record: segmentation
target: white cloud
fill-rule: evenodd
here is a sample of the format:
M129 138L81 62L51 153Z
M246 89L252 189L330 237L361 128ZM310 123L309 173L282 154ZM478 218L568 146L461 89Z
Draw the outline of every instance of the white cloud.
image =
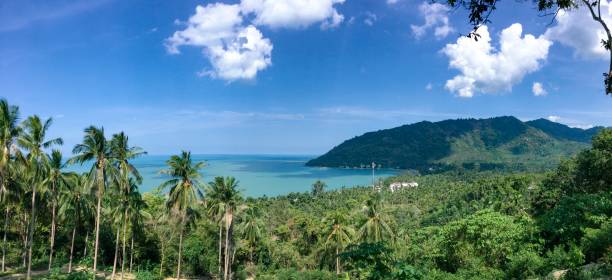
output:
M208 47L223 44L225 40L230 39L235 36L236 30L242 23L242 18L240 14L240 7L237 5L218 4L210 4L204 7L199 5L196 8L196 13L189 18L188 22L184 23L188 26L184 30L176 31L171 37L166 40L166 44L167 50L171 53L179 53L178 47L185 45L204 47Z
M602 39L606 38L605 32L601 25L594 20L586 7L582 7L569 11L560 11L556 18L556 25L548 29L545 33L546 38L550 40L556 41L566 46L573 48L576 56L582 58L606 58L608 53L601 44ZM612 23L612 5L605 0L601 2L602 19L609 24Z
M165 43L168 52L172 54L180 54L180 46L192 46L202 48L202 52L208 59L212 68L200 71L197 75L229 80L252 79L256 77L257 73L271 65L271 54L273 47L271 41L263 36L256 26L263 25L274 28L281 27L305 27L320 22L323 29L337 27L344 19L343 15L339 14L335 7L336 4L341 4L346 0L242 0L240 4L233 4L215 3L204 6L198 5L195 14L191 16L187 22L175 21L175 25L186 26L183 30L176 31ZM250 24L245 22L251 19Z
M341 4L346 0L242 0L241 7L244 14L254 14L255 18L253 21L256 25L265 25L274 28L285 27L300 28L307 27L315 23L322 22L321 26L324 28L334 27L340 24L344 18L334 7L337 4Z
M392 5L397 3L400 1L398 0L387 0L387 4L388 4Z
M557 116L558 115L551 115L547 117L548 120L553 122L562 123L570 127L575 128L588 129L594 127L594 125L592 124L586 123L575 119Z
M257 72L266 68L271 64L271 58L272 44L268 39L264 38L261 32L253 26L249 26L241 29L233 40L223 45L212 46L207 52L214 70L201 72L201 73L226 80L252 79L256 76Z
M418 39L429 33L432 28L434 35L438 40L444 38L454 31L454 28L450 25L449 20L448 13L450 12L450 8L444 4L436 3L431 3L423 2L419 7L420 14L424 17L425 21L424 25L411 25L412 33L413 31L415 37Z
M258 71L263 70L271 64L272 43L268 39L264 38L261 32L255 27L251 25L244 27L239 5L230 5L219 3L204 6L197 6L195 14L189 18L186 29L174 33L171 37L166 40L166 45L168 52L178 54L180 45L201 47L205 56L209 59L213 70L203 70L200 74L231 81L242 79L251 79L255 77Z
M447 44L442 52L449 57L449 66L462 72L446 83L446 88L462 97L471 97L476 93L494 93L502 91L510 91L513 85L521 81L525 75L539 69L541 62L547 58L548 50L552 43L543 36L535 37L529 33L522 37L522 25L515 23L501 32L500 39L500 50L495 49L491 44L491 39L486 25L477 30L480 37L478 41L471 38L463 37L459 38L455 44Z
M364 23L369 26L373 26L374 24L377 20L377 15L369 11L365 13L365 16Z
M425 88L427 91L431 91L433 88L433 87L432 83L428 83L425 87Z
M534 82L532 86L532 91L535 97L536 96L544 96L548 94L548 92L544 89L543 85L539 82Z

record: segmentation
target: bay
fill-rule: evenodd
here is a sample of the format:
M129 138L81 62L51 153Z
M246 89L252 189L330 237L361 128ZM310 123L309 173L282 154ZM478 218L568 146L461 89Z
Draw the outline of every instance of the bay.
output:
M313 183L317 180L322 180L327 184L328 190L356 186L371 185L372 179L372 169L350 169L315 167L308 167L304 164L315 156L304 155L192 155L194 162L205 161L206 165L202 172L204 184L212 180L216 176L232 176L239 180L239 187L245 195L253 197L282 195L294 192L303 192L310 191ZM143 192L154 191L161 183L167 180L168 176L158 173L166 167L166 161L170 157L165 155L146 155L132 161L143 177L143 182L139 189ZM396 175L401 171L386 169L375 170L374 180L390 176ZM73 166L69 169L81 172L87 170L91 165L86 164L82 166Z

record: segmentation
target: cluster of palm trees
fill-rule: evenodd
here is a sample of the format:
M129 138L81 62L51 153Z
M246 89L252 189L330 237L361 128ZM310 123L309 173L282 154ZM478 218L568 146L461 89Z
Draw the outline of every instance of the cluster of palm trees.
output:
M161 260L159 274L163 275L166 251L176 234L178 238L176 277L180 280L184 237L188 230L194 226L203 213L209 221L218 226L218 277L227 280L233 277L232 270L237 247L247 248L249 262L253 265L254 251L262 240L262 214L255 204L245 202L239 189L237 180L232 177L217 177L205 185L201 172L206 163L194 161L190 152L185 151L167 160L167 168L160 171L169 179L158 187L159 191L165 191L166 207L156 218L145 211L147 207L138 189L143 179L133 163L134 159L147 153L142 148L130 146L128 136L121 132L107 139L103 128L92 126L85 128L82 142L73 148L71 158L65 160L60 151L54 148L63 144L62 138L48 138L48 132L53 122L51 118L44 120L34 114L20 122L18 106L11 106L5 99L0 99L0 208L4 213L1 270L6 272L7 234L9 227L18 228L23 244L21 255L28 279L32 277L33 248L34 240L46 235L37 225L37 212L41 208L50 218L48 248L48 268L53 267L58 228L70 238L69 245L68 273L73 270L73 261L77 234L85 234L85 240L83 256L87 256L90 232L93 236L93 263L94 279L97 271L100 241L100 224L110 225L114 236L114 255L111 279L115 278L120 269L120 279L124 278L126 270L132 271L135 234L149 223L159 238ZM394 237L378 199L374 198L364 206L365 219L356 232L340 213L334 213L324 220L328 226L325 245L334 253L337 274L342 270L338 255L351 241L378 242ZM78 165L89 167L88 171L81 174L67 171L68 165ZM319 181L313 186L313 193L316 197L324 192L325 184ZM240 244L235 244L234 232L240 233ZM128 245L130 253L128 265Z
M162 218L166 222L171 219L176 223L179 233L176 278L180 280L183 243L183 238L187 227L194 225L197 218L201 218L198 213L197 207L204 207L209 218L219 224L219 246L218 251L219 263L218 274L226 280L232 277L232 264L234 260L235 248L233 235L236 215L240 212L241 224L241 232L251 248L261 237L261 227L257 208L246 205L243 201L241 193L238 188L238 181L232 177L215 177L213 181L207 184L203 184L200 170L205 166L204 162L194 162L190 152L184 151L179 155L172 156L167 162L168 168L160 172L167 175L171 178L159 186L158 190L168 189L168 194L166 204L168 211ZM161 266L163 270L164 254L164 245L162 241Z
M335 259L336 274L341 274L340 252L344 250L348 245L355 241L369 243L376 243L381 242L394 241L395 235L388 221L388 216L383 210L381 197L377 195L366 201L361 211L365 214L365 218L361 223L356 232L343 214L336 211L331 213L324 220L327 226L325 246L334 251Z
M99 232L102 213L102 202L108 190L113 202L117 204L112 213L108 213L116 222L117 234L123 228L122 258L121 271L125 270L127 227L133 228L142 218L143 202L138 191L138 185L142 179L136 168L131 164L131 160L145 153L141 148L129 146L127 136L123 133L114 134L110 140L105 138L103 128L91 127L86 128L83 142L73 148L73 157L65 161L60 151L52 148L63 144L62 138L49 138L47 134L53 122L51 118L43 120L37 115L29 116L20 123L18 107L10 105L5 99L0 99L0 201L5 215L2 245L2 272L6 271L6 257L7 233L10 222L19 220L9 218L19 210L23 212L23 234L24 248L22 256L27 270L27 278L31 279L32 263L32 247L36 237L37 208L42 207L51 212L51 223L49 227L48 268L52 267L54 258L56 233L60 222L64 228L71 228L70 254L68 268L71 272L77 227L95 217L93 270L96 271L99 246ZM68 164L92 164L89 172L82 174L65 171ZM118 239L116 243L117 249L119 245ZM133 229L130 233L133 239ZM115 260L118 254L116 249ZM45 152L51 149L50 153Z

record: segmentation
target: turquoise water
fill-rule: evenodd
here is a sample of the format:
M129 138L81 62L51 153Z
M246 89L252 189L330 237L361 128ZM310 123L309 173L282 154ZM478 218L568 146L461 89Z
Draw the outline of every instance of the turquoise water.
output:
M210 182L214 176L232 176L238 179L240 188L246 196L270 196L286 194L292 192L299 192L310 191L312 184L319 179L325 182L329 189L371 184L372 178L372 170L365 170L313 167L306 167L305 163L314 156L260 155L193 155L194 161L205 161L208 165L202 170L203 182ZM165 162L170 156L149 155L133 160L133 164L137 167L143 177L143 183L140 188L144 192L153 190L168 178L158 172L166 167ZM400 171L394 170L376 170L374 179L395 175ZM86 167L79 168L82 172Z

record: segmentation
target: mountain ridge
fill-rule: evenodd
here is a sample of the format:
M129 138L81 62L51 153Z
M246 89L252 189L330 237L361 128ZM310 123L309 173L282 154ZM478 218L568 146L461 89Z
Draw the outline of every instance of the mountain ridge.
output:
M364 168L374 162L381 168L414 169L422 171L443 170L451 168L485 169L542 170L556 165L562 158L570 156L589 146L590 140L602 127L587 129L574 128L544 119L540 119L524 122L511 115L491 118L479 119L474 118L445 120L436 122L424 121L366 133L346 140L321 156L306 162L307 166Z

